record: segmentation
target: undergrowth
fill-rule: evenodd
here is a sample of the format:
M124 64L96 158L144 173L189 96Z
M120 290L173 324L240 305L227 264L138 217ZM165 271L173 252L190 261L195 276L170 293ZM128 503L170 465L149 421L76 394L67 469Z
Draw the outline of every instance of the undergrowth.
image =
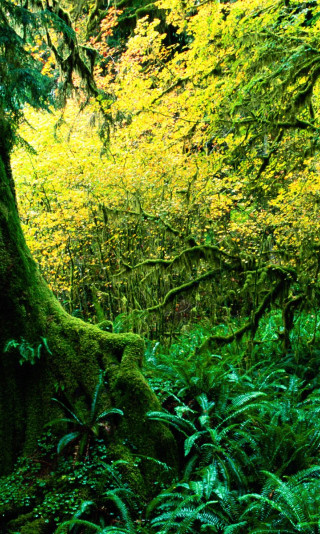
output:
M90 443L90 454L80 462L65 451L62 456L56 453L57 439L51 430L39 440L39 450L35 457L21 459L12 475L1 480L1 526L9 533L25 532L12 519L12 513L29 514L32 520L43 520L43 532L83 534L88 532L131 534L219 533L223 534L294 533L320 533L320 387L319 378L320 342L317 332L317 318L307 314L299 316L291 333L291 349L284 355L280 347L281 319L277 314L262 320L254 340L248 339L228 345L214 352L196 350L208 334L205 327L196 326L169 347L152 342L146 343L145 374L162 404L163 411L147 413L151 426L154 419L169 426L176 438L180 453L179 477L169 486L161 480L154 481L154 496L149 503L139 502L121 475L121 462L111 462L104 441L97 438ZM225 327L219 324L215 329L221 333ZM167 472L169 468L162 463L163 470ZM142 460L137 454L137 464Z

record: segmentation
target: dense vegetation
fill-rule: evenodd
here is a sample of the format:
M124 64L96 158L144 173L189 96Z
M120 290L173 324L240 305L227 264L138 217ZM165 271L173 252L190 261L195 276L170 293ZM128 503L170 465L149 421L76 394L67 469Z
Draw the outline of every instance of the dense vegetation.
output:
M4 532L26 534L107 532L141 534L222 533L226 534L291 533L320 533L319 319L319 146L320 7L316 1L276 0L201 1L179 0L95 2L64 0L17 2L6 0L0 8L2 24L0 75L6 83L0 86L0 123L8 141L0 141L0 155L13 191L14 178L19 212L26 240L44 278L83 336L69 359L75 363L79 345L82 370L90 359L88 370L76 371L85 383L71 385L69 375L50 376L52 406L38 424L36 438L0 486L0 525ZM4 358L13 357L22 368L34 368L76 340L70 329L48 333L36 323L37 337L27 329L0 336ZM139 372L141 341L127 331L140 334L145 342L143 370L152 392ZM78 318L118 336L110 337L89 326L90 344ZM117 376L114 367L125 344L130 355ZM113 356L107 361L92 342L95 335ZM167 456L158 450L169 442ZM91 364L91 347L99 364Z
M148 412L151 426L156 419L162 421L173 429L179 448L179 472L175 475L169 465L161 464L161 476L154 480L152 500L140 500L128 485L122 471L123 461L110 461L108 448L102 440L93 436L83 457L78 456L77 442L66 439L64 453L57 455L58 438L53 425L39 438L38 447L33 455L20 460L13 473L2 481L2 520L9 532L56 532L63 532L174 533L197 532L238 533L284 532L309 534L319 531L319 469L318 455L320 439L319 415L320 397L319 380L313 371L319 366L320 352L307 344L314 332L314 317L301 316L292 333L293 353L283 356L274 333L281 322L281 317L274 313L261 326L258 332L259 346L252 349L245 343L234 343L216 354L195 355L194 349L208 333L201 327L193 328L169 348L149 341L145 357L145 372L162 403L164 412ZM144 458L136 450L136 462L157 462L152 458ZM8 521L13 510L20 518ZM21 527L28 521L31 527Z
M99 321L106 317L112 320L125 313L126 326L155 337L172 336L191 320L205 318L214 323L225 319L228 314L242 318L262 307L264 312L272 300L281 306L287 298L288 312L284 320L286 340L294 308L305 305L316 310L318 295L318 171L317 154L318 132L318 14L316 6L291 2L288 8L283 2L219 4L207 1L199 7L161 2L160 18L142 17L129 37L122 39L122 10L110 8L98 34L90 39L91 46L99 52L95 67L95 80L99 91L100 119L96 104L81 117L74 102L61 117L27 117L36 130L23 129L23 133L38 152L37 158L18 153L15 160L25 230L30 247L51 286L72 313ZM104 136L103 148L92 130L95 124ZM85 15L76 29L81 36L85 31ZM252 320L251 327L256 328L257 321Z

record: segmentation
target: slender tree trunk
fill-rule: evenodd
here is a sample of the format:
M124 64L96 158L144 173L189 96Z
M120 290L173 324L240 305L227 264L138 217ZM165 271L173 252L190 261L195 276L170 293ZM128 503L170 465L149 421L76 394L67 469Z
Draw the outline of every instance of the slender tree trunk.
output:
M7 162L0 159L0 451L0 474L9 471L18 455L31 453L35 449L37 439L43 431L43 425L58 414L51 399L60 389L75 406L90 403L101 371L105 370L108 383L108 390L103 400L104 407L119 407L125 412L107 447L115 457L131 458L130 445L140 454L154 457L175 465L175 446L170 432L158 424L148 422L145 417L146 410L159 409L159 404L140 371L143 348L142 340L134 334L113 335L101 331L96 327L68 315L59 304L40 275L27 247L21 229L10 178L6 171ZM5 344L12 339L21 342L22 338L34 348L42 343L41 355L34 365L28 362L19 365L19 349L4 351ZM149 469L143 472L135 476L137 491L147 489L152 475ZM51 353L46 350L44 338Z

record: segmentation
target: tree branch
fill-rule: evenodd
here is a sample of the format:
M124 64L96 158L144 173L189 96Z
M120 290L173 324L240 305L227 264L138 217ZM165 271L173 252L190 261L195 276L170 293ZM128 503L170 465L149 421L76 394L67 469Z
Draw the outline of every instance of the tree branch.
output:
M211 245L197 245L192 247L191 247L184 250L179 254L173 258L169 259L163 259L159 258L155 259L149 259L132 266L128 264L123 263L127 270L133 270L141 267L146 266L162 265L167 267L179 261L183 257L187 255L201 257L204 259L208 259L205 254L213 254L218 256L223 256L229 260L235 260L240 266L241 262L239 257L231 255L224 251L219 249L219 247ZM224 264L225 267L228 264Z
M305 130L310 129L315 132L320 133L320 128L308 121L296 118L294 122L284 121L273 122L268 120L255 119L251 117L246 118L242 119L233 122L233 124L238 125L244 125L257 124L255 123L276 127L280 129L300 129Z
M221 269L216 269L214 270L208 271L202 275L178 287L174 288L167 293L164 298L162 302L154 306L148 308L143 311L147 312L153 312L158 311L174 299L178 295L185 292L190 290L198 286L202 282L213 278L221 273Z
M244 334L252 329L256 330L258 326L260 320L266 310L267 310L282 288L283 280L279 280L275 285L267 294L264 298L260 305L254 313L251 319L240 328L238 330L227 336L214 335L210 336L196 349L197 353L200 353L207 349L209 350L218 346L222 346L231 342L237 340L241 339Z

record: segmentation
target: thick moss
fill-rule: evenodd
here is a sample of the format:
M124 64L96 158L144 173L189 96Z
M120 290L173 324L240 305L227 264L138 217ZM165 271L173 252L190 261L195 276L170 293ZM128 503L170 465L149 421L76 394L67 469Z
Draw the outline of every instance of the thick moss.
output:
M20 533L21 534L48 534L48 527L44 521L43 519L37 519L26 524L21 528Z
M108 320L104 320L97 324L98 328L99 328L104 331L109 332L113 332L113 322Z
M19 515L19 517L13 520L9 521L8 526L9 529L15 531L20 530L20 528L28 522L32 521L33 515L31 511L30 513L24 514Z
M118 442L126 443L133 451L147 458L153 457L158 459L172 467L177 466L177 456L176 449L172 447L172 436L170 431L162 425L149 420L146 416L147 410L159 410L160 406L157 399L139 370L140 359L142 352L139 348L140 339L136 345L132 343L126 347L120 367L113 376L111 382L111 391L115 404L124 411L125 416L121 421L117 431ZM152 493L152 487L161 469L156 463L142 462L141 467L146 485Z

